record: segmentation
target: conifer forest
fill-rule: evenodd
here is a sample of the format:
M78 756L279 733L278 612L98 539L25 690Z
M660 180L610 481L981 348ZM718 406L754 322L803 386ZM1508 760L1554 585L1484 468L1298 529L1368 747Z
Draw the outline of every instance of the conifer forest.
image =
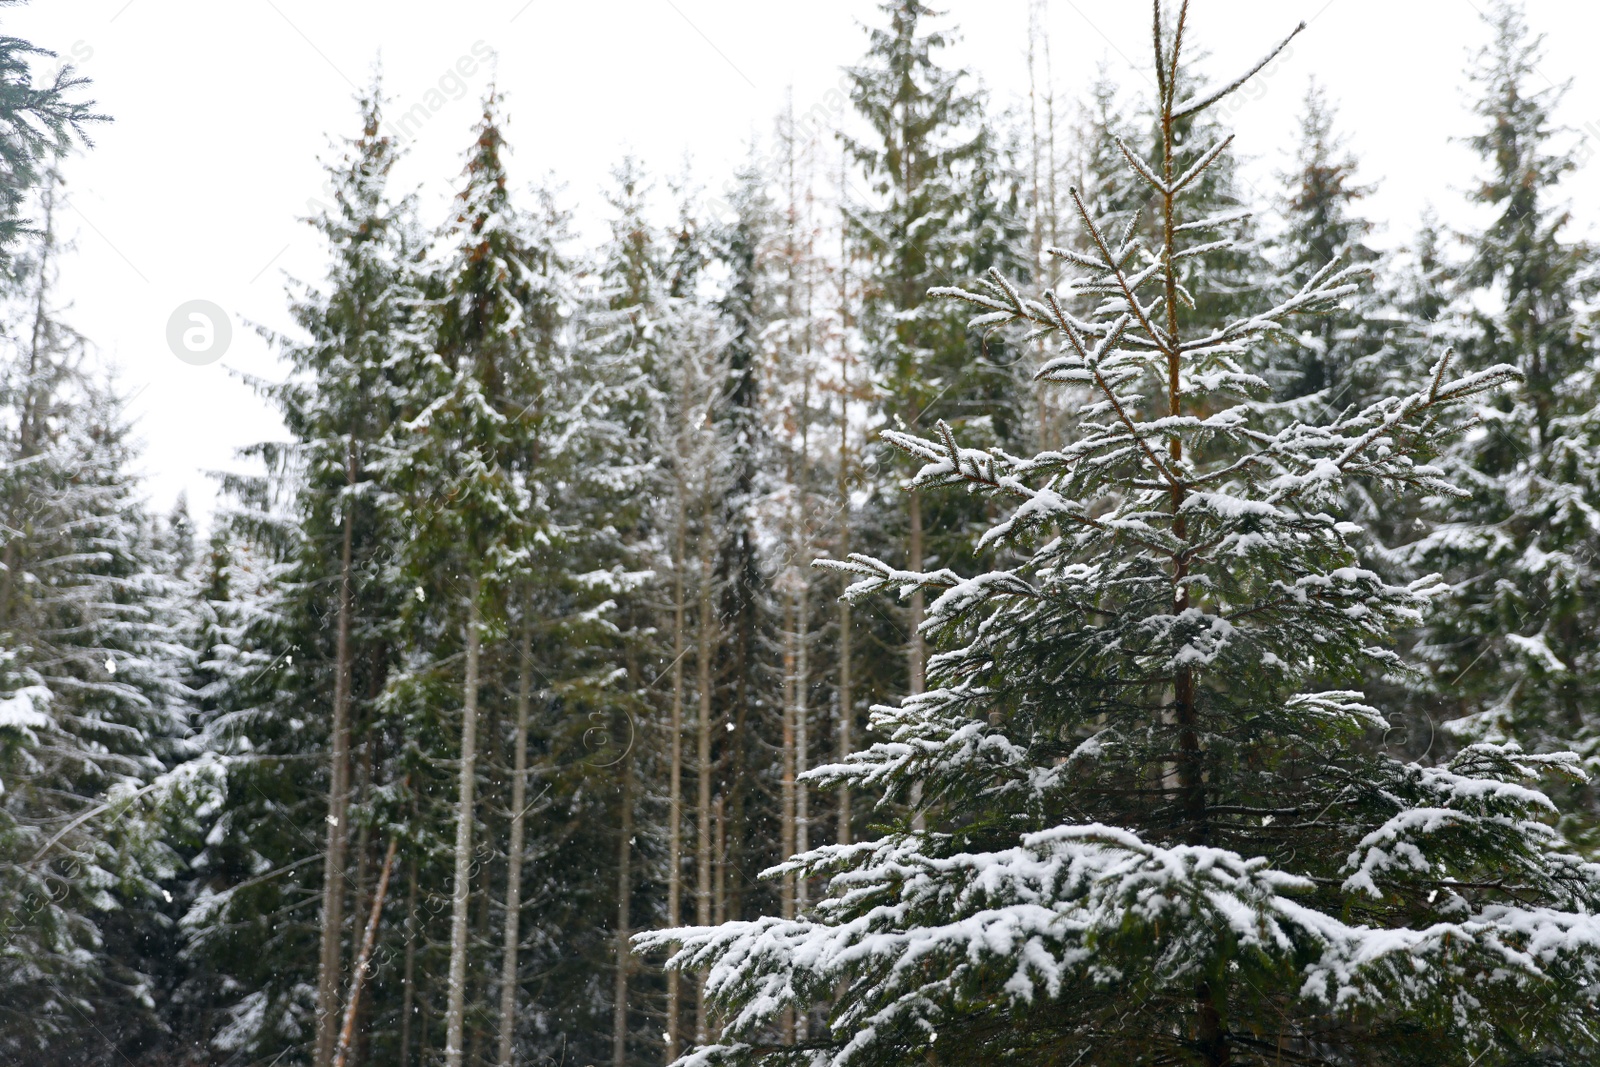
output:
M523 146L499 91L484 94L442 216L393 176L404 153L381 75L353 100L327 159L318 275L273 280L294 328L267 333L282 372L248 380L286 432L247 449L202 517L150 503L129 403L61 287L64 169L117 119L118 102L56 54L68 44L3 35L0 51L0 1064L102 1067L963 1066L1555 1067L1600 1064L1600 390L1600 261L1559 184L1587 158L1554 114L1565 88L1541 75L1542 30L1513 0L1484 0L1460 84L1415 89L1460 99L1476 170L1440 181L1483 225L1373 217L1339 88L1357 69L1296 71L1300 121L1292 145L1236 142L1226 106L1316 25L1220 23L1207 0L1152 0L1137 79L1101 71L1085 95L1054 90L1043 33L1025 40L1030 96L1002 108L948 50L982 4L865 3L837 124L793 106L778 114L716 204L686 191L667 161L620 155L603 191L560 185L560 146ZM1196 42L1246 36L1261 62L1234 69ZM1283 147L1274 187L1244 180L1243 161ZM600 228L574 222L591 192Z

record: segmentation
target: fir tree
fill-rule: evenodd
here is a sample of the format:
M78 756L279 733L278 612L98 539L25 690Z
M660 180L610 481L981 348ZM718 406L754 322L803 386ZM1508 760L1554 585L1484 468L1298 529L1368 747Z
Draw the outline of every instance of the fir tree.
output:
M1469 311L1454 327L1464 360L1473 366L1510 362L1524 375L1522 387L1481 407L1482 429L1463 439L1452 452L1456 478L1472 493L1468 501L1435 511L1436 529L1408 550L1415 567L1442 570L1457 593L1455 606L1424 633L1422 647L1435 662L1435 694L1457 729L1467 735L1517 740L1533 751L1573 747L1592 755L1596 739L1600 666L1592 637L1600 621L1600 535L1592 516L1600 491L1600 424L1594 411L1600 380L1593 339L1594 251L1566 235L1571 216L1556 199L1556 183L1575 165L1572 156L1553 147L1552 113L1561 89L1541 86L1539 38L1531 36L1517 7L1502 2L1485 16L1492 35L1472 71L1484 131L1470 140L1486 168L1473 198L1492 212L1492 221L1469 241L1470 259L1458 276ZM1593 826L1592 799L1584 821Z
M245 1024L227 1029L232 1047L264 1052L301 1037L301 1018L313 1029L312 1062L327 1065L333 1058L348 974L346 964L360 938L361 895L352 876L370 857L357 853L356 823L375 816L370 774L357 790L356 767L382 766L389 737L377 700L397 663L395 644L403 594L394 577L393 554L402 531L380 472L417 346L410 342L419 298L415 259L419 250L409 201L390 202L386 186L398 152L381 130L381 95L376 86L358 100L363 130L329 166L334 206L309 221L327 242L331 262L318 286L296 286L291 307L297 333L272 337L291 369L287 381L253 383L276 406L292 439L287 451L271 444L250 450L269 464L266 479L245 486L225 521L213 582L223 587L230 571L251 571L250 580L212 590L220 632L206 642L206 745L232 762L228 809L195 857L196 868L232 888L198 894L191 917L196 996ZM284 834L283 818L322 829L320 910L315 961L301 955L307 930L293 923L220 941L213 930L302 888L295 863L306 858L309 834ZM251 990L243 1002L220 1001L211 979L221 972ZM263 804L292 814L269 821L248 817ZM315 1004L299 1001L308 969L315 972ZM292 872L256 891L260 874L281 866ZM313 759L323 775L303 778L301 759ZM292 759L250 759L248 753Z
M52 76L36 81L33 64L40 59L56 59L55 52L10 35L0 35L0 266L6 263L14 241L29 230L30 224L21 214L29 194L40 185L49 166L76 143L90 145L85 127L108 119L94 111L95 102L73 98L89 84L68 64L61 65ZM25 0L0 0L0 8L17 5Z
M1091 396L1080 435L1031 459L963 445L947 423L931 437L887 430L888 440L923 464L911 487L963 486L1010 504L985 541L1014 564L963 578L949 569L915 574L864 556L831 565L859 576L851 596L918 586L940 592L924 630L938 644L929 691L874 713L883 741L812 777L883 790L888 830L875 840L812 850L775 869L829 877L830 893L808 914L643 935L641 946L681 945L672 965L702 970L727 1022L719 1039L686 1062L905 1063L938 1062L1255 1063L1512 1063L1541 1050L1586 1057L1596 1052L1586 990L1596 977L1600 870L1571 854L1547 822L1554 806L1529 780L1577 769L1572 755L1533 756L1512 745L1474 744L1440 767L1401 763L1365 742L1388 724L1350 688L1370 662L1395 662L1385 638L1418 617L1441 587L1432 579L1396 586L1361 564L1339 506L1347 478L1450 492L1431 456L1461 419L1460 404L1518 376L1503 364L1456 377L1441 357L1423 390L1314 423L1282 425L1249 361L1263 338L1350 295L1360 268L1325 265L1280 302L1214 327L1193 310L1207 278L1182 266L1228 219L1190 216L1190 191L1226 143L1177 143L1175 131L1246 81L1179 96L1186 5L1167 32L1156 3L1154 35L1162 149L1153 167L1130 150L1128 161L1158 201L1159 242L1117 236L1086 217L1087 246L1059 254L1081 272L1061 289L1028 299L998 272L982 291L934 290L978 306L975 329L1023 324L1058 344L1040 377ZM827 1029L800 1044L778 1040L785 1012L832 1000ZM888 800L911 798L921 810L898 815Z
M735 870L748 867L771 843L758 829L764 820L753 778L768 761L771 730L761 728L775 719L772 707L776 678L767 652L778 645L779 616L769 554L763 543L769 532L762 516L774 490L773 466L777 453L770 422L773 331L781 328L777 306L778 232L782 223L767 188L772 176L751 168L739 175L732 203L734 216L715 236L717 258L728 273L718 304L726 332L726 378L716 416L726 440L726 491L717 503L722 540L716 552L722 628L719 704L732 728L722 740L716 787L723 799L730 853L719 860ZM723 903L731 914L742 914L748 889L736 879ZM787 122L782 135L793 141L795 128Z
M1277 272L1297 286L1329 262L1370 266L1378 256L1365 242L1373 226L1355 210L1360 200L1372 191L1355 180L1356 163L1334 128L1335 110L1321 87L1312 82L1304 99L1293 170L1279 176L1286 187L1282 208L1284 226L1273 242ZM1376 299L1366 295L1359 305L1350 301L1311 322L1289 341L1294 346L1280 358L1284 365L1270 369L1280 395L1290 399L1321 392L1323 402L1335 409L1366 399L1355 379L1382 342Z
M340 1019L347 851L351 837L350 790L353 688L360 683L368 694L380 692L388 681L385 646L391 641L400 599L382 577L383 559L400 530L378 507L383 490L374 473L375 455L393 428L403 363L412 350L402 341L416 313L417 293L411 275L418 242L409 229L409 203L389 204L386 185L398 152L381 130L381 98L376 87L361 102L363 130L334 170L336 213L313 220L335 255L323 293L312 293L294 310L311 343L282 345L297 375L274 393L301 454L303 483L298 492L307 557L301 580L332 592L333 608L317 614L333 620L329 741L329 778L318 986L316 1064L331 1064Z
M1012 271L1019 260L995 261L994 229L985 223L1005 210L994 199L995 146L981 120L984 98L965 87L966 71L939 66L938 53L953 41L952 31L926 26L940 15L918 0L893 0L880 5L889 26L870 30L866 61L849 69L852 102L872 136L842 137L846 154L864 171L880 206L855 206L847 221L870 269L870 294L861 316L880 392L886 398L885 422L910 427L927 418L941 417L958 425L978 418L994 441L1009 441L1018 428L1019 400L1004 352L989 350L987 359L972 358L983 346L946 307L928 305L921 296L930 285L954 284L998 265ZM966 530L959 528L938 545L924 544L924 497L916 491L907 495L905 517L891 520L903 532L910 569L921 569L926 558L949 562L965 556ZM924 603L920 589L909 594L907 668L902 685L914 693L923 690L925 659L920 627ZM946 528L971 521L972 515L942 514L934 518ZM973 190L971 198L960 195L963 184Z
M459 626L462 657L460 729L445 1054L449 1067L459 1067L466 1052L471 875L478 818L479 707L486 625L503 626L504 581L518 573L540 526L526 474L534 443L532 419L540 384L529 379L539 368L528 356L540 300L525 219L510 199L498 97L490 93L468 157L464 182L444 236L452 251L441 273L442 291L437 300L437 340L417 383L420 408L406 418L415 441L386 461L404 492L412 527L406 548L406 569L433 598L422 597L416 609L439 634Z
M156 987L130 946L162 922L162 884L173 877L182 861L164 839L151 803L182 789L166 776L184 758L189 727L182 588L158 525L144 509L131 468L135 455L121 401L81 335L65 322L55 296L60 244L55 219L62 206L59 176L51 169L39 198L41 228L17 263L18 289L8 294L0 386L0 845L0 1055L18 1060L41 1055L90 1064L116 1054L119 1043L160 1025L147 1015Z

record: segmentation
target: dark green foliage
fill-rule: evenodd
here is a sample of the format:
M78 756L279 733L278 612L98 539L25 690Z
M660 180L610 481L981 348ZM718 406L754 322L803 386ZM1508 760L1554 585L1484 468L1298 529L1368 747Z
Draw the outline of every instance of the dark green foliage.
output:
M28 195L40 184L52 161L68 151L75 143L90 144L85 127L108 118L94 111L94 101L74 98L90 83L66 63L58 67L53 75L40 80L33 69L41 60L55 60L56 52L12 36L0 35L0 265L8 265L12 246L19 236L30 231L30 222L22 214ZM20 4L23 0L0 0L0 9Z

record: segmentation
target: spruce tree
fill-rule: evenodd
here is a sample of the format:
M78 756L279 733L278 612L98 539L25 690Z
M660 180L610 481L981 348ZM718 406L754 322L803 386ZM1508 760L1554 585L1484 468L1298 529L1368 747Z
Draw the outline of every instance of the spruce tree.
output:
M382 95L376 84L358 99L362 129L327 166L334 204L308 221L327 243L329 264L319 284L291 286L293 331L269 336L289 365L284 382L251 381L282 417L291 440L247 449L265 465L260 476L230 480L211 567L213 627L202 656L204 745L229 764L229 801L192 859L209 888L197 890L188 922L193 1000L238 1022L221 1028L227 1048L269 1055L306 1043L313 1063L331 1063L363 914L359 872L372 858L359 852L358 824L392 815L373 806L382 783L356 773L394 756L394 730L379 701L399 661L396 641L404 591L396 579L394 553L403 531L381 472L415 360L419 242L408 199L391 200L387 186L398 151L382 130ZM302 879L320 881L320 912L269 926L249 918L313 890ZM242 1000L226 996L230 985L250 991ZM298 868L315 857L321 869Z
M27 198L41 184L51 164L76 144L90 144L85 127L107 119L94 111L94 101L74 99L89 83L68 64L63 64L48 78L36 79L33 64L41 59L55 59L57 53L16 37L0 34L0 266L6 265L15 240L30 229L30 223L22 214ZM25 0L0 0L0 8L15 6Z
M773 176L750 166L738 176L730 219L713 236L715 255L728 276L716 305L726 333L726 367L715 419L726 439L726 489L717 503L721 541L716 554L723 635L718 668L718 702L733 729L718 740L716 789L722 800L729 853L718 860L734 871L763 864L772 840L762 829L769 811L757 779L770 760L778 682L769 651L778 646L780 620L768 543L777 447L773 439L771 386L775 332L788 333L777 305L777 237L781 222L767 186ZM743 914L750 888L737 878L728 886L723 905L730 914ZM789 142L795 135L792 124L784 124Z
M977 418L991 441L1010 442L1017 430L1022 403L999 338L991 338L987 347L948 309L921 300L928 286L957 284L998 265L1014 273L1022 258L995 261L994 230L984 222L1004 213L994 198L995 149L982 117L985 98L967 87L968 72L939 65L939 52L953 43L953 31L927 26L941 16L919 0L890 0L879 5L889 25L871 29L865 62L847 69L852 103L871 134L842 137L845 152L866 176L879 206L853 205L847 220L853 240L870 266L862 323L888 425L909 427L938 416L958 425ZM905 516L885 515L884 524L904 541L903 555L912 569L920 569L928 558L947 563L967 555L969 514L961 514L963 501L948 501L941 516L924 516L924 495L914 491L905 497ZM904 630L907 652L905 675L884 679L883 686L922 691L926 658L920 630L924 594L911 591ZM925 521L935 519L948 534L938 545L925 543ZM898 468L891 454L883 459Z
M540 299L525 218L510 198L498 96L490 92L467 159L464 182L443 235L451 253L441 268L435 311L436 340L418 375L404 426L412 438L385 461L404 497L410 528L404 551L405 570L424 592L413 604L421 630L450 642L462 657L449 957L445 1057L450 1067L459 1067L466 1053L470 941L469 918L478 816L479 705L484 676L484 635L503 632L505 583L518 574L540 525L526 475L534 445L533 404L540 392L529 351Z
M1373 190L1356 182L1356 163L1334 126L1336 113L1323 88L1313 82L1307 90L1302 107L1293 168L1279 176L1286 188L1282 203L1283 229L1272 242L1276 271L1297 286L1329 262L1371 266L1378 255L1366 242L1373 226L1357 212L1358 202ZM1335 409L1366 398L1357 379L1383 340L1377 298L1363 288L1359 304L1353 299L1307 323L1296 335L1284 339L1288 349L1268 372L1281 396L1292 399L1322 392L1322 402Z
M1371 662L1396 663L1385 641L1443 590L1435 579L1397 586L1361 564L1341 508L1344 482L1359 476L1397 490L1452 491L1430 458L1465 417L1461 405L1519 377L1503 364L1457 376L1441 356L1422 390L1321 421L1282 424L1249 360L1264 338L1349 296L1360 269L1327 264L1282 300L1216 326L1194 321L1207 280L1197 255L1227 219L1191 215L1189 195L1225 143L1177 142L1174 133L1249 78L1179 96L1186 4L1166 31L1158 1L1153 22L1162 147L1153 167L1130 149L1127 160L1157 200L1158 242L1108 232L1086 217L1087 245L1059 254L1078 271L1067 285L1030 299L997 272L982 290L935 289L980 309L973 328L1022 327L1057 345L1040 378L1089 395L1081 432L1031 459L962 444L950 425L884 435L923 466L909 485L925 493L959 485L1011 508L984 538L1006 565L975 574L912 572L863 556L829 564L859 577L851 596L918 587L938 592L924 629L936 646L929 692L874 711L881 742L812 778L882 791L877 839L816 849L774 869L829 878L830 893L807 914L642 935L641 947L681 946L671 965L704 971L727 1024L687 1062L947 1063L1510 1064L1545 1051L1583 1059L1597 1052L1588 991L1600 970L1600 870L1574 856L1548 822L1555 808L1533 782L1545 773L1576 774L1576 758L1481 742L1436 767L1397 762L1369 743L1388 723L1350 687ZM793 1045L780 1040L785 1013L831 1000L827 1029Z
M56 296L58 262L65 249L55 229L63 202L59 176L52 168L37 199L41 226L15 261L15 283L6 294L0 356L0 733L0 1056L17 1061L37 1057L94 1064L117 1054L120 1043L160 1027L148 1013L157 990L146 963L127 949L165 922L162 893L182 861L165 839L153 802L185 791L167 776L186 754L189 717L182 588L160 527L144 507L131 469L136 456L123 403L85 338L66 322Z
M332 599L331 608L312 609L333 627L329 682L328 811L326 815L315 1062L322 1067L331 1062L340 1018L347 881L346 856L351 840L352 711L358 684L368 695L383 690L387 680L387 651L401 599L381 571L400 529L380 504L385 494L374 472L375 460L392 428L400 396L399 370L412 350L402 340L416 315L417 294L412 263L419 243L410 229L410 203L390 204L386 186L398 152L381 128L381 97L376 87L360 101L363 130L332 169L335 209L313 220L334 255L322 292L308 292L293 311L309 342L280 344L295 374L284 386L269 388L298 447L302 482L297 493L307 560L301 579Z
M1502 741L1514 739L1535 752L1574 746L1589 755L1600 736L1600 660L1592 637L1600 623L1600 529L1592 518L1600 490L1600 425L1595 413L1600 381L1594 346L1595 253L1591 247L1567 236L1571 215L1557 199L1557 184L1575 160L1553 145L1558 132L1551 117L1561 89L1545 86L1538 70L1541 46L1516 7L1502 2L1485 15L1492 36L1472 71L1484 131L1470 140L1485 167L1473 198L1493 213L1487 228L1470 236L1451 326L1468 367L1510 363L1523 374L1522 386L1482 405L1482 428L1458 442L1451 454L1455 476L1471 496L1433 509L1434 530L1407 550L1415 568L1441 570L1457 592L1454 609L1435 618L1422 637L1422 648L1434 662L1436 707L1459 733ZM1593 798L1585 802L1586 833L1594 832Z

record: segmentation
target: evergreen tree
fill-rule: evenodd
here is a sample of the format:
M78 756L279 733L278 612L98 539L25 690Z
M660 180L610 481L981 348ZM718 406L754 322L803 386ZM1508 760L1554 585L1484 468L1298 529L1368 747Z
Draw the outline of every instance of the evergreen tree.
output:
M405 552L406 570L425 592L415 608L420 626L440 640L451 641L458 626L462 660L458 778L455 822L445 1053L447 1065L459 1067L467 1051L469 916L478 817L479 703L483 682L483 639L487 626L503 627L505 583L520 572L541 526L528 478L535 438L539 368L529 356L541 301L550 296L538 289L525 218L510 200L497 95L488 97L445 239L452 250L442 269L435 350L427 356L406 426L415 439L387 461L405 497L411 528Z
M717 551L721 627L718 703L732 727L718 742L716 789L724 805L729 851L717 861L734 871L759 868L769 851L772 834L762 831L769 812L758 787L758 777L769 762L777 678L769 654L779 643L780 618L773 581L767 510L774 491L774 465L777 455L771 422L772 350L781 312L777 307L778 233L782 223L767 187L772 176L752 167L738 175L732 218L714 235L715 253L728 276L717 304L727 336L725 378L715 416L726 441L726 491L717 503L722 542ZM735 877L722 903L728 914L743 914L748 906L759 906L760 888ZM783 135L792 144L797 131L785 121ZM753 889L759 898L746 903Z
M7 263L12 244L31 226L21 213L30 193L40 186L50 165L76 143L91 144L84 130L89 124L106 120L106 116L94 112L95 102L72 98L88 85L88 79L78 76L70 65L62 64L51 77L36 81L33 65L37 60L57 58L54 52L10 35L0 35L0 266ZM0 0L0 8L17 5L25 0Z
M1365 742L1388 724L1349 687L1373 659L1394 662L1385 637L1423 612L1438 583L1392 584L1361 564L1339 506L1349 477L1448 492L1430 458L1460 418L1459 403L1518 377L1507 365L1455 377L1441 359L1423 390L1316 423L1281 424L1248 360L1263 338L1350 295L1359 269L1326 265L1283 300L1213 329L1187 305L1206 279L1179 266L1225 222L1189 214L1189 193L1220 147L1176 141L1177 123L1223 99L1246 79L1180 98L1178 76L1187 9L1165 33L1157 3L1155 44L1162 150L1154 168L1131 160L1159 203L1160 243L1119 239L1090 222L1088 246L1062 254L1083 272L1062 290L1027 299L997 272L982 292L935 289L978 306L975 329L1019 323L1058 342L1040 377L1092 395L1080 436L1031 459L963 445L945 422L929 437L887 430L888 440L922 463L914 489L963 486L1010 503L986 541L1014 563L965 578L948 569L916 574L861 555L834 565L860 577L851 595L918 586L940 592L927 620L934 688L874 713L883 742L813 776L915 801L924 818L881 804L882 837L796 856L778 869L829 877L831 893L807 914L644 935L641 946L682 945L672 964L702 970L727 1022L719 1039L691 1062L901 1063L944 1062L1248 1063L1509 1064L1543 1051L1584 1059L1597 1051L1585 991L1595 978L1600 871L1571 854L1547 822L1554 806L1529 780L1576 769L1572 755L1533 756L1512 745L1474 744L1440 767L1398 762ZM833 1000L826 1031L794 1045L779 1039L785 1012Z
M1591 637L1600 623L1600 531L1593 520L1594 501L1600 498L1600 425L1594 413L1600 378L1594 343L1595 252L1567 235L1570 213L1556 201L1556 183L1575 165L1570 154L1554 149L1552 115L1561 90L1539 85L1540 40L1531 36L1517 7L1502 2L1485 16L1492 35L1472 71L1485 131L1470 140L1486 169L1473 197L1494 214L1486 228L1469 239L1470 260L1460 273L1466 320L1456 327L1463 360L1476 367L1502 361L1519 367L1522 387L1481 407L1482 427L1453 449L1454 476L1472 493L1468 501L1436 511L1438 526L1409 550L1416 567L1444 571L1456 594L1455 606L1424 633L1422 647L1434 661L1436 699L1461 733L1500 740L1513 739L1536 751L1575 746L1586 755L1594 752L1600 663ZM1594 802L1585 792L1583 833L1593 834Z
M997 165L992 138L982 122L984 97L965 88L966 71L940 67L937 53L953 42L952 32L925 26L940 15L917 0L893 0L880 5L889 26L870 30L866 62L848 69L852 101L872 136L843 137L845 151L866 175L879 206L858 205L848 215L851 232L869 266L869 292L861 318L888 424L908 427L937 416L985 435L988 441L1009 442L1019 429L1021 399L1004 352L967 332L947 307L929 305L921 299L928 286L953 284L999 266L1014 274L1019 259L997 260L997 237L1018 235L993 180ZM933 523L950 533L938 545L924 544L924 497L915 491L906 496L905 516L884 516L904 542L910 569L919 570L929 559L947 563L967 558L971 508L945 508ZM925 661L921 632L923 595L918 589L908 596L906 675L887 684L915 693L923 690Z
M1370 267L1378 257L1366 242L1373 226L1356 211L1358 202L1372 191L1355 180L1356 163L1334 128L1335 110L1323 89L1313 81L1304 99L1293 170L1279 176L1286 187L1282 208L1284 226L1273 242L1276 271L1297 286L1331 261ZM1268 375L1285 399L1323 393L1322 401L1335 409L1366 399L1357 377L1383 342L1378 301L1364 289L1357 304L1354 299L1307 324Z
M357 853L357 824L374 817L372 768L395 756L394 724L385 722L379 700L396 665L397 624L404 596L395 579L393 554L402 529L377 471L395 423L415 346L409 343L418 297L414 260L419 249L408 201L390 202L385 186L398 152L381 130L381 96L376 86L359 100L363 130L329 166L334 206L310 221L327 243L331 260L323 282L296 290L291 309L298 333L272 337L290 367L284 383L254 382L282 416L292 443L252 449L268 466L264 477L230 483L237 494L210 567L217 628L203 656L207 746L231 762L228 804L193 861L211 887L197 894L188 923L192 938L194 1001L230 1015L225 1047L266 1054L286 1043L309 1043L314 1063L331 1063L360 922L363 895L356 874L371 857ZM321 914L266 927L246 917L310 890L302 878L320 878ZM297 866L315 857L312 834L286 832L284 824L321 829L321 872ZM250 992L233 1001L214 982L222 974ZM315 1002L303 1002L303 990L314 983Z
M113 384L96 366L86 340L64 321L54 293L60 254L55 219L62 205L59 176L47 173L39 204L42 227L17 263L17 289L7 295L0 395L0 840L0 1056L100 1063L117 1057L120 1044L160 1025L148 1013L156 986L132 948L163 918L163 887L182 862L164 839L151 803L179 789L165 776L185 756L189 729L182 589L160 527L145 511L133 473L130 430Z

